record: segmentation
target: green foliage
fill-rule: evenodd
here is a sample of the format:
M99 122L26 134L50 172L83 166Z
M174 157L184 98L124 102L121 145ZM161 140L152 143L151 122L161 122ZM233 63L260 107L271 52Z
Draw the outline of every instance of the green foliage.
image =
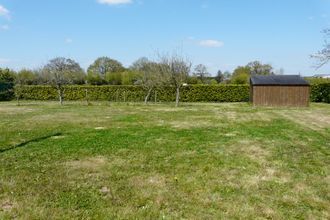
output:
M303 78L306 80L311 84L319 84L326 83L330 83L330 78L322 78L308 77Z
M87 88L89 100L125 101L136 102L143 101L147 91L141 86L66 86L64 92L64 100L82 100L86 99L86 90ZM249 85L192 85L190 86L182 87L181 96L181 100L185 102L244 102L249 100ZM32 100L56 100L57 96L56 90L48 86L25 86L22 93L23 99ZM149 100L155 100L155 96L157 96L157 101L162 102L171 102L175 100L175 94L176 92L174 87L157 87L152 93Z
M122 64L118 61L107 57L101 57L97 59L96 59L94 63L90 65L87 71L87 80L89 84L94 85L102 85L107 84L108 80L107 79L111 73L110 81L114 72L117 76L119 74L116 74L125 71L125 69ZM118 78L114 81L109 83L115 85L120 85L122 80L118 80Z
M0 101L7 101L13 99L14 95L14 90L15 74L14 72L8 69L1 69L0 67Z
M232 78L231 83L236 84L248 84L249 82L251 68L247 66L244 67L237 67L234 71Z
M320 84L313 84L311 87L311 101L314 102L321 102L330 103L330 83L324 83Z
M33 85L38 83L38 76L34 71L26 69L22 69L17 73L16 80L16 84L29 85Z

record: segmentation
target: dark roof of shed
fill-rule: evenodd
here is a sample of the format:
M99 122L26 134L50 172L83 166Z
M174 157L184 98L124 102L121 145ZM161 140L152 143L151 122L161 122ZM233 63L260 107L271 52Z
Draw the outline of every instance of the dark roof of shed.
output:
M251 85L256 85L254 86L261 85L288 86L307 86L310 84L300 76L298 75L275 75L267 76L259 75L257 76L252 76L250 82L251 80Z

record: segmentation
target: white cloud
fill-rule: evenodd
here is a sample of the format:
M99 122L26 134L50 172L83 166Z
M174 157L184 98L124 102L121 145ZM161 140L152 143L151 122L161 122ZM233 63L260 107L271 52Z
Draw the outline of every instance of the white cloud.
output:
M6 8L4 6L0 5L0 16L2 16L6 18L6 19L10 19L10 11Z
M129 4L133 2L133 0L97 0L100 4L115 5L125 4Z
M70 44L74 41L70 38L66 38L65 41L66 44Z
M0 28L0 30L4 30L4 31L9 29L9 25L1 25Z
M199 45L205 47L220 47L224 46L224 43L222 41L214 40L203 40L199 42Z

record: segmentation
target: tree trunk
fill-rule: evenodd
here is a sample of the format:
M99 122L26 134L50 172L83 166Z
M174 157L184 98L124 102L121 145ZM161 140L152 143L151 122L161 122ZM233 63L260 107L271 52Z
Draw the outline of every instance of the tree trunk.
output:
M18 94L17 97L17 106L20 106L20 98Z
M180 97L180 87L177 87L176 90L176 107L180 106L179 105Z
M150 95L152 91L152 87L151 89L149 89L147 94L145 98L145 104L147 105Z
M60 105L63 105L63 92L61 88L58 88L58 92Z

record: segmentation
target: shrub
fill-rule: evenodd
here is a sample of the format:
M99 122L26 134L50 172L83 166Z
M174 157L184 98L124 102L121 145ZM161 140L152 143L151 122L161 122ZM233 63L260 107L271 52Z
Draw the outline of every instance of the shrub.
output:
M314 102L321 102L330 103L330 83L324 83L320 84L315 84L311 85L311 101Z

